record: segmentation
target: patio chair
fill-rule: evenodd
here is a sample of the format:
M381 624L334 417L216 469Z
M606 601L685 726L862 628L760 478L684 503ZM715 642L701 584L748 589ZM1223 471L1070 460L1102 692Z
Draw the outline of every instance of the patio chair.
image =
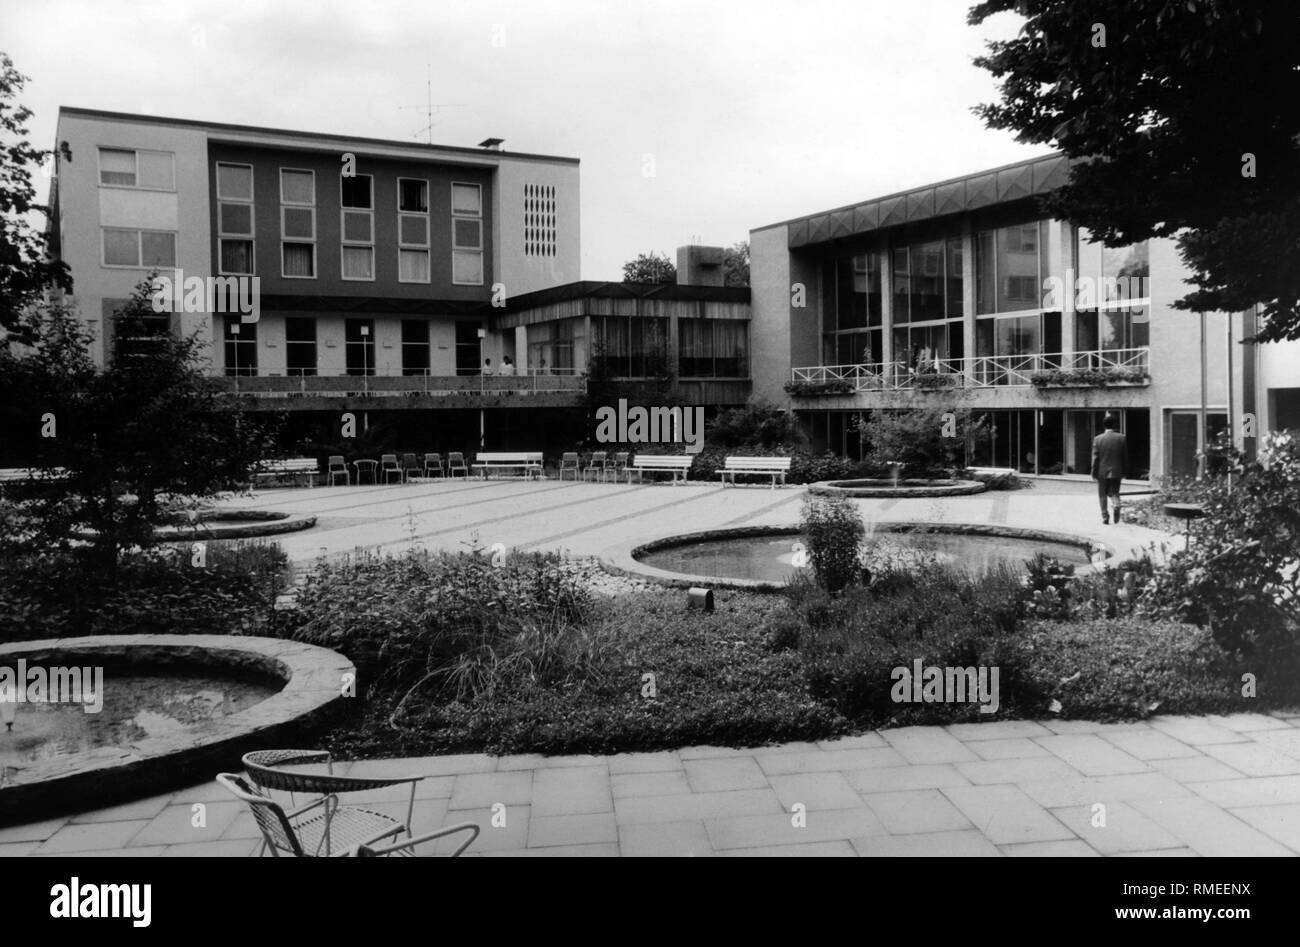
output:
M452 852L452 858L461 855L479 834L479 827L472 823L462 823L418 836L411 836L405 826L382 813L356 807L341 807L336 794L328 794L297 808L287 811L251 780L239 774L221 773L215 778L228 792L249 806L263 836L263 851L269 848L274 857L369 856L393 855L413 857L417 845L459 832L470 832L468 838ZM404 831L407 838L399 838Z
M620 473L626 471L630 460L630 452L617 452L606 462L605 469L606 474L612 474L614 482L618 483Z
M463 452L449 452L448 457L448 475L454 478L459 470L467 479L470 474L469 468L465 460Z
M401 467L403 479L408 482L411 476L421 476L423 469L415 453L403 453L401 460Z
M588 473L593 473L598 477L603 480L606 466L607 456L607 452L603 451L597 451L592 453L587 465L583 471L583 479L585 480Z
M396 474L400 482L403 476L402 468L398 464L396 454L383 454L381 457L380 469L385 483L390 482L390 476Z
M328 458L327 471L327 483L332 486L335 482L335 478L340 475L344 477L345 481L345 485L350 485L350 475L346 464L342 455L330 455Z
M446 473L444 467L442 458L440 453L425 453L424 458L424 477L431 477L431 471L436 471L439 477L445 477Z
M566 452L562 454L559 469L559 479L563 480L566 471L573 471L575 481L579 479L580 471L579 456L577 452Z

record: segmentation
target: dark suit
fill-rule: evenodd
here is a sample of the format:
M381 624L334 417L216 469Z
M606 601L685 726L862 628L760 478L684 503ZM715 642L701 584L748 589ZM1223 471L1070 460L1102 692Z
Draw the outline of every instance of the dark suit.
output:
M1120 487L1122 478L1127 474L1129 467L1126 437L1113 430L1107 430L1093 440L1092 450L1091 476L1098 481L1098 493L1103 519L1109 518L1108 499L1113 497L1118 520Z

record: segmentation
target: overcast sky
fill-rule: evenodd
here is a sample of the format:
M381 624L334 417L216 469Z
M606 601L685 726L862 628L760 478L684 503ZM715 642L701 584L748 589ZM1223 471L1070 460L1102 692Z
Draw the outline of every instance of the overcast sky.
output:
M0 0L0 46L30 80L20 100L36 112L30 126L36 146L51 148L59 105L424 142L427 65L432 66L433 141L469 147L490 136L505 138L505 149L581 158L583 279L619 279L623 262L644 251L668 252L688 242L727 245L746 238L751 228L1044 153L982 126L970 108L995 96L992 78L971 63L986 38L1012 35L1019 22L1011 16L975 29L964 22L971 0L643 0L616 3L591 0L420 0L416 2L131 0Z

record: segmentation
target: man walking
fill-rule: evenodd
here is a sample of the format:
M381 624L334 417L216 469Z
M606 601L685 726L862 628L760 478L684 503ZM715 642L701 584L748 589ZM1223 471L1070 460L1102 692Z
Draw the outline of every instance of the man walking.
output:
M1127 439L1118 432L1118 418L1112 413L1107 413L1103 420L1104 432L1094 439L1092 447L1091 476L1098 482L1098 494L1103 524L1116 523L1120 523L1120 494L1121 482L1128 469Z

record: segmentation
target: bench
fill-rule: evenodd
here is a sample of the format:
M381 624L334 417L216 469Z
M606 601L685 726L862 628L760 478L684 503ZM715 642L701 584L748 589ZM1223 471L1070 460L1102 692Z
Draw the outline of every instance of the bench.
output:
M673 474L673 482L675 486L680 481L685 482L687 472L690 468L694 459L694 455L638 455L633 458L632 466L627 467L629 482L633 471L637 472L639 481L643 481L644 472L668 472Z
M744 474L762 476L767 475L771 476L771 488L775 488L778 476L784 487L785 479L790 470L792 460L788 457L726 457L723 469L716 472L721 477L724 488L729 477L734 487L736 475Z
M543 466L543 452L488 452L476 454L476 460L472 466L480 472L481 476L486 479L489 471L517 469L526 477L536 476L541 478Z
M314 458L304 457L261 461L252 470L252 479L254 486L258 479L270 478L278 482L306 477L308 487L314 487L314 482L319 470L319 462Z

